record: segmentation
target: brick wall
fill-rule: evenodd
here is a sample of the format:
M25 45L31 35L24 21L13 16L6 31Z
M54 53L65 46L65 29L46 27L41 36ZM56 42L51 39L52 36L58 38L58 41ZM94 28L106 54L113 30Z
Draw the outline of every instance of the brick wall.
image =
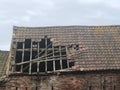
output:
M120 73L81 73L83 74L78 73L72 74L74 73L71 73L67 74L54 75L46 76L14 76L10 77L10 83L9 81L6 85L6 89L2 89L0 89L1 90L7 90L7 89L10 90L120 90Z

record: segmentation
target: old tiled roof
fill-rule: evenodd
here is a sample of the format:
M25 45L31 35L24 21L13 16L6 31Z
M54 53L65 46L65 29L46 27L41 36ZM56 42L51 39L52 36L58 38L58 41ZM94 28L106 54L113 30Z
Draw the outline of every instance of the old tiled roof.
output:
M8 51L1 51L0 49L0 75L3 74L5 69L4 69L8 56Z
M80 53L75 57L76 62L75 65L78 69L82 71L93 70L99 70L120 69L120 26L116 26L112 25L114 26L69 26L43 27L14 27L13 37L13 41L20 40L20 41L24 41L24 38L31 38L36 40L40 40L42 38L46 35L54 40L54 42L58 42L53 44L63 45L78 44L80 49L78 52Z

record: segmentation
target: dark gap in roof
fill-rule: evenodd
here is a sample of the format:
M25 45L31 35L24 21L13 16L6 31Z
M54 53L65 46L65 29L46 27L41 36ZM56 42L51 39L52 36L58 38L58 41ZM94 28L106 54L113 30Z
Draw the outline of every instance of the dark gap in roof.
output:
M59 46L54 46L54 55L55 57L53 58L59 58L60 57L60 53Z
M23 64L23 72L25 73L29 73L29 67L30 69L29 63L25 63L27 64Z
M68 68L67 61L65 58L63 61L62 59L62 67L63 69Z
M21 70L21 65L16 65L15 67L15 71L20 72Z
M45 48L45 39L42 39L39 44L40 49L41 48Z
M39 72L45 72L45 62L40 62L39 65Z
M53 50L47 50L47 57L48 59L52 59L53 57Z
M23 47L23 42L17 42L17 49L22 49Z
M31 48L31 39L25 39L25 48Z
M45 50L40 50L39 53L39 57L45 57Z
M32 48L38 48L38 42L34 42L36 41L32 42Z
M34 72L37 72L37 63L32 63L31 70L32 74Z
M47 46L48 48L52 48L52 43L50 39L51 38L47 38Z
M32 51L32 59L33 59L37 58L38 54L37 49L36 51Z
M15 63L19 63L22 62L22 51L16 51Z
M66 55L66 50L64 49L65 50L61 50L61 55Z
M61 68L60 64L60 60L55 60L55 70L60 70Z
M53 71L53 61L47 61L47 71Z
M24 51L24 61L30 61L30 51Z

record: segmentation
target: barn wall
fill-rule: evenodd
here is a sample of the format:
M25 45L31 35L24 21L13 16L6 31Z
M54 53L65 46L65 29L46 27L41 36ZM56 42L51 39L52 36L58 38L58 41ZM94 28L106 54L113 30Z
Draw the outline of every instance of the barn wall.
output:
M14 76L10 77L10 82L7 83L5 88L7 89L0 89L1 90L120 90L120 73L93 73L89 72L91 73L87 73L81 74L79 73L59 74L44 76Z

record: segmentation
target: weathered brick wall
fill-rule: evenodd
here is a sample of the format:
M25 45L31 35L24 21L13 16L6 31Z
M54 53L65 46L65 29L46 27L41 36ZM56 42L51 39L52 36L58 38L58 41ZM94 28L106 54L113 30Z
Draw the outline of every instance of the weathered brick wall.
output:
M120 73L109 73L99 74L91 73L79 74L75 73L77 74L70 74L58 75L42 76L16 76L10 77L10 81L6 84L6 89L0 89L1 90L120 90Z

